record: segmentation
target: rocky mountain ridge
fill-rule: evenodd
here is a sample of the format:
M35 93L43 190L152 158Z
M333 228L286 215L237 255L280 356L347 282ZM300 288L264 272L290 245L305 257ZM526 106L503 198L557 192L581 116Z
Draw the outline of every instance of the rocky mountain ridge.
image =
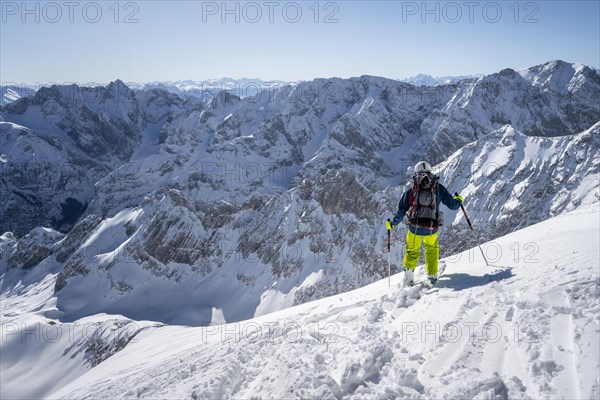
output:
M425 157L433 162L445 186L464 195L477 235L468 232L460 214L448 211L441 235L442 254L451 254L473 246L473 241L489 240L564 212L599 202L600 77L588 67L558 61L517 72L508 69L476 80L429 88L370 76L348 79L318 79L243 99L222 91L207 105L158 90L135 93L119 82L89 94L100 100L93 104L81 95L65 103L65 88L52 88L31 99L22 99L1 110L3 169L31 167L42 155L48 160L64 159L79 168L65 184L53 186L49 210L70 198L85 206L66 235L53 233L40 244L36 234L18 239L31 226L45 225L43 218L20 219L21 209L36 208L45 174L38 180L17 181L12 173L3 173L3 190L10 202L4 204L2 230L18 224L17 235L4 234L2 244L4 269L36 267L19 255L28 247L42 262L62 265L55 287L59 317L67 321L100 312L115 313L132 318L201 326L219 320L236 321L358 287L387 274L383 221L394 212L412 165ZM393 271L400 270L404 227L394 232ZM91 176L81 180L82 170ZM110 90L124 93L116 97Z

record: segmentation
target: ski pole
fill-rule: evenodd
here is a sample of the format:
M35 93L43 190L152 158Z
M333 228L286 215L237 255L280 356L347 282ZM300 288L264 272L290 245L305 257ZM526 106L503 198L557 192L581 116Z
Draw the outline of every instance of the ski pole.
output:
M387 219L387 225L386 223L388 238L388 247L387 245L388 253L388 285L390 288L391 284L391 252L390 248L391 244L391 224L390 219Z
M461 201L460 206L466 219L471 230L474 231L474 229L470 220L462 203ZM480 250L485 262L488 267L491 266L488 261L479 243L478 242L478 247ZM459 196L458 193L455 192L455 196Z

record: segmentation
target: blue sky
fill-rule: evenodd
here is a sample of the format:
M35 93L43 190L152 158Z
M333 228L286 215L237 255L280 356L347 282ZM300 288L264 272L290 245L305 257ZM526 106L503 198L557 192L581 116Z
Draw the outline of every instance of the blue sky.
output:
M229 77L244 77L295 81L324 77L347 77L367 74L401 79L422 72L436 76L493 73L507 67L518 69L557 59L600 67L600 1L594 1L396 1L260 1L252 2L170 1L123 1L26 2L2 0L0 34L0 81L31 84L54 82L108 82L118 78L128 82L138 82Z

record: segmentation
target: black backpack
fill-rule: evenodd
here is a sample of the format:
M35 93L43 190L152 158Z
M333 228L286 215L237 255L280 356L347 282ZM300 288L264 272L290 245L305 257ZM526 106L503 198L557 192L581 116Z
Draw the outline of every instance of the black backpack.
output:
M438 185L439 177L433 174L419 175L415 174L413 177L413 186L408 197L409 208L407 214L408 223L412 225L425 228L436 229L443 224L443 213L438 210L437 197Z

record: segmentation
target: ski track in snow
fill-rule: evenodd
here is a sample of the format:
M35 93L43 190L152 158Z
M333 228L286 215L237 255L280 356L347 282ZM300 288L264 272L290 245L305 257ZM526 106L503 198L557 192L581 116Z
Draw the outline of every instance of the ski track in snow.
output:
M80 370L73 381L47 397L87 399L108 398L176 398L207 399L289 398L340 399L366 398L523 399L597 398L599 391L598 373L599 369L599 289L598 210L561 216L496 240L503 250L502 267L485 267L477 251L471 263L468 252L445 261L446 270L434 290L401 287L402 274L395 275L389 288L386 279L357 290L237 323L199 328L168 326L141 330L126 347L95 367ZM539 248L534 264L515 259L510 246L535 241ZM30 286L31 293L37 293L36 309L42 310L39 300L50 287L46 278L40 287ZM422 265L417 272L417 280L425 275ZM6 304L10 293L2 293L2 302ZM17 356L13 366L22 367ZM565 245L555 246L558 238Z

